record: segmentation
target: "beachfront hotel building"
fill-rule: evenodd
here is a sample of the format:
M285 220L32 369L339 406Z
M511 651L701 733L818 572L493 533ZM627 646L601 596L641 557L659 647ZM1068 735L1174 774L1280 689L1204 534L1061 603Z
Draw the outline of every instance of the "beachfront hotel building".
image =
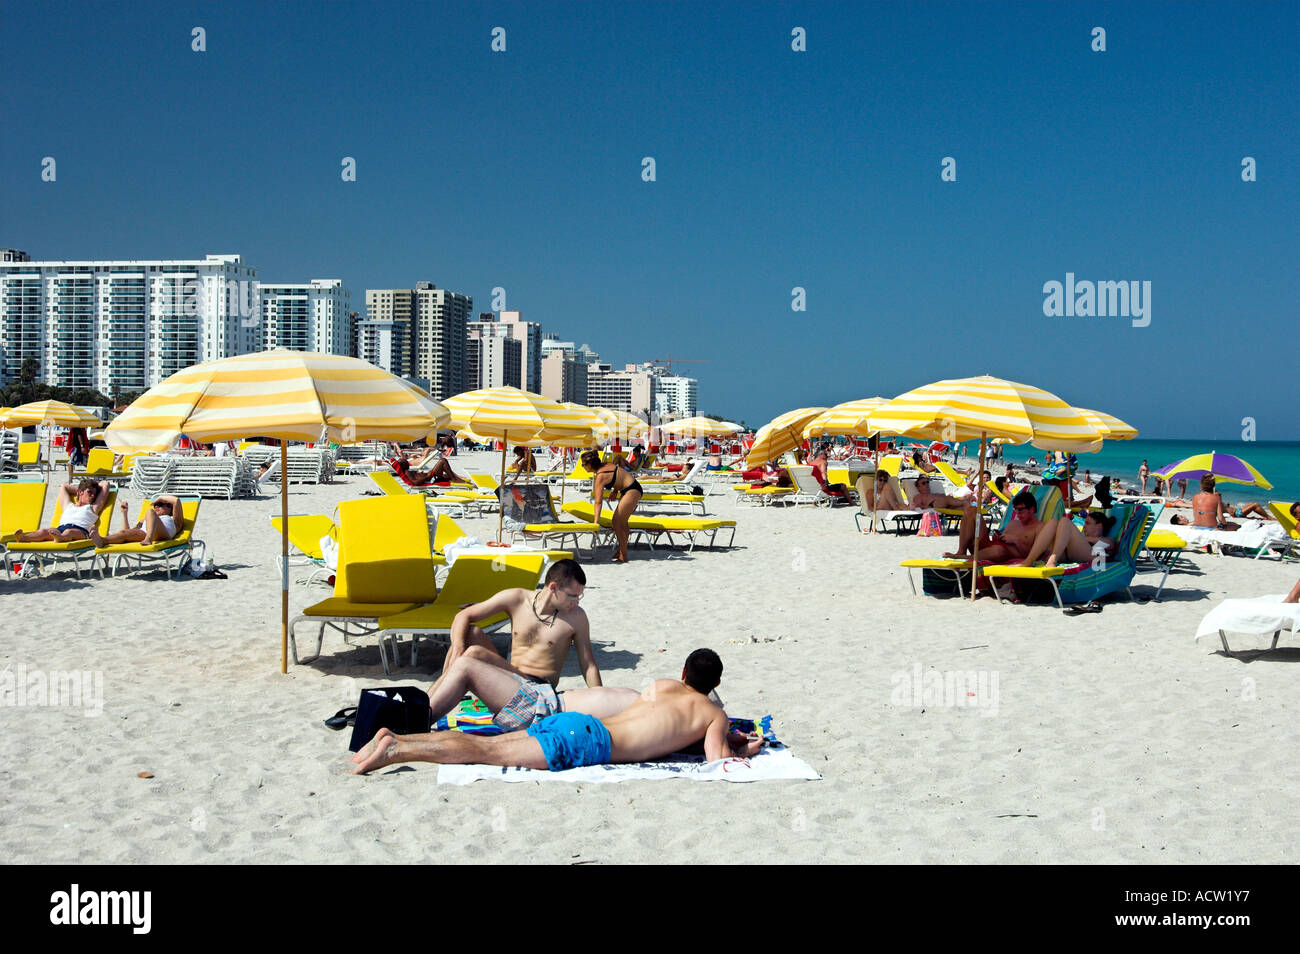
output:
M494 322L483 328L479 322L471 322L466 345L466 356L468 376L467 389L509 386L517 387L523 371L522 343L505 332L497 330Z
M39 363L38 379L52 386L96 389L105 394L143 390L193 364L257 350L261 339L261 309L255 270L235 254L208 255L202 260L32 261L23 251L11 249L0 255L0 383L15 380L27 358Z
M655 411L661 419L681 419L693 417L698 414L698 380L689 377L661 374L656 378Z
M425 387L436 400L442 400L470 389L467 362L467 326L472 309L472 298L437 287L429 282L418 282L412 289L368 289L366 293L366 318L359 322L357 334L358 357Z
M587 387L589 405L628 412L648 421L654 408L657 376L646 371L637 370L635 365L628 365L622 370L613 370L610 364L594 364L588 366Z
M261 305L261 350L284 348L302 351L347 355L351 353L353 334L350 306L350 294L340 279L313 279L307 283L263 283L259 285Z
M541 361L541 394L554 400L588 405L588 365L566 355L564 351L557 349L547 354Z

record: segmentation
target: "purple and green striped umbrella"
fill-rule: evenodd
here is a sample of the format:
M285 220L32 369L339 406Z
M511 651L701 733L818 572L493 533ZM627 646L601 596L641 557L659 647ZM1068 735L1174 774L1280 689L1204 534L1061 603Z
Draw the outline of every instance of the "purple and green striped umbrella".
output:
M1209 473L1219 480L1256 486L1269 490L1274 486L1248 462L1233 455L1213 452L1198 454L1156 470L1154 474L1164 480L1198 480Z

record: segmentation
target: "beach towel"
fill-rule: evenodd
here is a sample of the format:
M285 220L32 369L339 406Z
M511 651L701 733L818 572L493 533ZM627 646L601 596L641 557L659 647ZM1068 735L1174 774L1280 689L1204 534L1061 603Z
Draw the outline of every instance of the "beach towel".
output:
M1196 632L1195 640L1208 636L1217 635L1220 631L1250 635L1269 635L1279 631L1288 631L1293 634L1300 633L1300 604L1283 603L1283 594L1279 594L1249 599L1227 599L1211 610L1201 621Z
M781 779L816 780L821 778L807 763L795 757L774 735L770 714L757 721L733 718L729 720L734 730L744 732L761 731L769 746L758 755L748 759L730 758L709 762L701 755L678 753L650 762L580 767L557 772L476 764L439 766L438 784L465 785L483 779L512 782L553 781L572 783L599 783L677 778L693 781L749 782Z

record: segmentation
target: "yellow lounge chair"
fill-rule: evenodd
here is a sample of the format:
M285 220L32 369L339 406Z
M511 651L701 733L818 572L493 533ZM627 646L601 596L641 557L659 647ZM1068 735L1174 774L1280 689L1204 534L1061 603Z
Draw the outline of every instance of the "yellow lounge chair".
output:
M917 592L912 570L922 570L924 590L925 571L931 571L938 579L955 581L960 595L964 595L964 579L972 570L971 560L918 558L901 561L900 566L908 570L908 579L914 596ZM1040 522L1058 518L1064 513L1064 504L1058 488L1050 485L1040 485L1031 488L1038 504L1037 513ZM1008 507L997 528L1004 529L1013 517L1013 510ZM980 565L971 580L971 585L975 585L977 579L984 569L984 565Z
M288 519L288 540L290 547L289 564L295 566L294 555L304 558L295 565L312 565L315 569L305 582L310 584L322 576L327 577L335 572L327 565L320 541L324 537L328 536L338 541L338 527L329 516L322 514L297 515L291 514ZM283 525L280 515L272 515L271 523L277 534L281 534ZM277 554L276 560L277 570L281 571L280 562L283 558Z
M46 560L56 565L60 560L68 559L73 563L77 578L81 577L81 559L87 557L89 564L89 569L93 571L96 556L93 539L86 539L66 543L50 542L40 542L28 543L10 542L6 544L4 556L7 577L12 578L13 557L17 554L23 554L21 559L24 564L31 560L43 572ZM116 498L116 490L110 489L107 500L97 522L98 532L102 535L108 534ZM63 508L62 494L60 493L51 526L59 527Z
M19 468L40 466L40 446L39 442L32 441L19 443L18 448L18 459L17 461Z
M141 542L118 544L97 548L94 555L104 558L102 573L109 568L109 562L112 557L112 570L111 575L115 576L118 568L124 560L129 565L133 558L139 570L147 562L163 561L169 580L173 574L172 558L176 558L176 571L180 570L191 556L195 545L201 548L201 560L206 554L206 545L201 541L193 539L193 532L201 502L201 497L179 497L184 522L173 539L146 544ZM139 520L143 520L145 514L154 503L146 498L142 502Z
M731 520L691 517L644 517L633 514L629 519L629 531L643 535L652 550L659 537L666 535L671 543L673 534L680 534L689 542L688 551L693 550L700 535L707 535L710 547L714 546L719 532L727 529L731 532L726 546L733 545L736 522ZM576 501L564 505L564 511L586 521L593 521L595 514L594 504L589 501ZM612 527L612 513L603 507L600 522L602 528Z
M380 617L394 616L437 599L435 571L425 508L419 496L405 494L377 499L350 500L338 504L340 544L333 596L304 609L289 625L289 637L295 664L309 662L320 656L326 627L340 631L346 640L376 634ZM296 650L295 628L304 621L319 624L318 641L314 655L300 659ZM379 638L380 657L386 675L390 670L384 637Z
M1280 527L1287 533L1288 540L1281 543L1271 544L1275 548L1282 548L1281 555L1285 557L1293 554L1300 550L1300 530L1297 526L1297 520L1290 512L1289 508L1295 504L1282 501L1269 501L1268 508L1279 523Z
M371 471L366 474L371 480L387 497L411 497L424 500L427 505L440 511L445 510L456 511L458 516L465 516L467 506L476 502L448 496L433 496L434 493L443 493L448 489L429 486L426 490L419 487L409 488L388 471Z
M534 484L530 492L538 495L545 494L547 520L522 525L514 524L511 529L512 540L522 539L526 540L533 539L540 543L543 548L549 548L553 538L562 549L566 539L572 538L574 551L581 551L580 540L586 537L593 552L605 533L604 529L593 522L563 521L555 511L553 496L547 486ZM517 491L522 494L524 488L504 488L505 492ZM527 501L525 497L525 513Z
M411 666L416 665L419 639L425 637L449 637L452 624L457 614L467 605L482 602L504 589L518 588L536 590L548 559L546 554L503 551L501 556L470 554L459 557L451 567L436 599L432 602L404 612L379 618L378 625L381 641L402 634L412 635ZM483 632L493 632L510 622L507 614L501 613L474 624Z
M1130 585L1137 571L1137 556L1146 545L1146 541L1163 508L1163 504L1151 506L1118 505L1108 512L1116 518L1118 550L1115 559L1101 564L1065 564L1049 567L1039 564L1032 566L989 565L983 568L983 575L990 580L1003 579L1047 580L1052 587L1058 608L1064 609L1064 603L1083 603L1122 589L1128 593L1130 600L1136 602ZM1005 601L1002 593L994 588L1000 602Z
M115 456L113 451L107 448L97 448L90 449L85 471L72 473L74 479L90 478L100 480L118 480L127 479L131 476L129 470L117 471L113 467Z
M0 545L6 545L13 540L15 533L20 530L34 530L41 527L48 487L44 481L0 481Z

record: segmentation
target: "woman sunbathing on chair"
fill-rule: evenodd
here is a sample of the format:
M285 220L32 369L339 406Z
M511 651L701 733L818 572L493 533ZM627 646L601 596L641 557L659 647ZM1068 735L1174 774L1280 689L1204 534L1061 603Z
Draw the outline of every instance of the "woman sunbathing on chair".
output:
M1112 530L1117 519L1098 512L1089 512L1085 518L1082 532L1066 517L1044 522L1025 559L1012 561L1010 565L1032 566L1042 555L1050 550L1045 565L1054 568L1064 558L1073 563L1090 563L1096 555L1104 554L1104 559L1111 559L1116 555L1118 548L1117 540L1105 535Z
M410 486L422 486L438 482L445 483L450 482L469 483L469 481L455 473L445 459L439 459L428 472L418 470L438 451L431 448L414 466L400 453L390 464L399 477Z
M178 533L177 519L182 513L181 503L177 497L170 495L160 495L134 528L129 525L129 505L125 500L120 503L123 529L106 537L98 534L97 527L91 527L91 537L98 546L137 542L147 544L172 540Z

